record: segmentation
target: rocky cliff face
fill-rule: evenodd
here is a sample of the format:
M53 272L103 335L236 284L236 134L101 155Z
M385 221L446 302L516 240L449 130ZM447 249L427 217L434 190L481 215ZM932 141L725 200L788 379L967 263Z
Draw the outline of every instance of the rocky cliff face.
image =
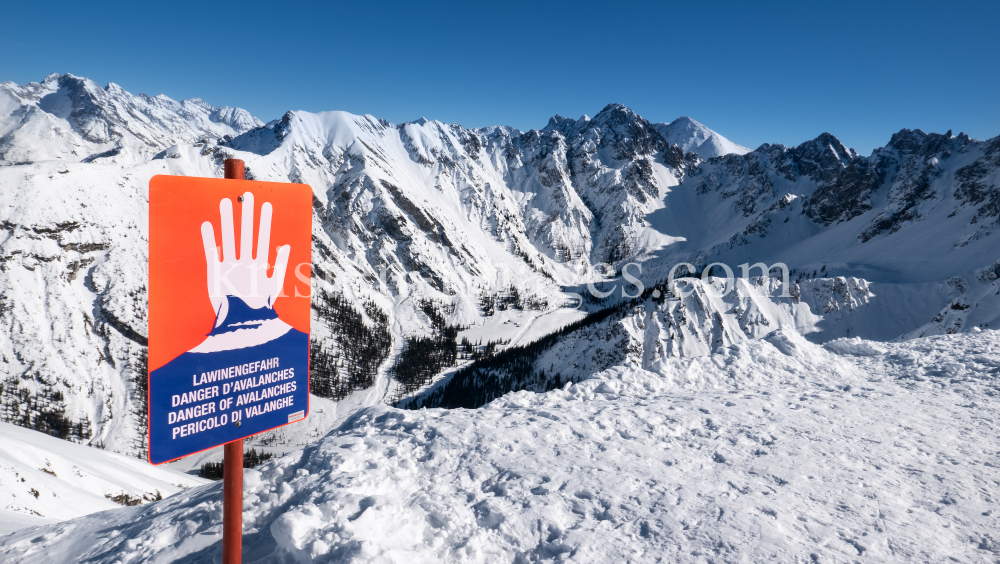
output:
M889 143L866 158L843 146L835 137L826 133L811 141L792 148L766 144L744 155L728 155L707 161L687 173L684 184L700 194L718 198L736 212L730 238L709 246L706 256L725 254L738 247L774 247L775 243L762 243L763 238L786 239L777 246L784 250L796 246L789 240L807 236L819 240L836 236L840 240L832 250L873 259L876 253L891 258L883 249L868 254L862 247L874 241L895 241L905 249L929 258L933 255L928 249L911 247L913 237L892 237L898 232L916 230L924 234L930 229L944 237L933 243L941 248L935 258L952 264L953 248L963 247L992 233L1000 216L996 203L998 138L980 142L962 134L927 134L920 130L903 130L893 135ZM961 272L980 266L971 255L964 255ZM934 275L939 281L949 277L943 271Z

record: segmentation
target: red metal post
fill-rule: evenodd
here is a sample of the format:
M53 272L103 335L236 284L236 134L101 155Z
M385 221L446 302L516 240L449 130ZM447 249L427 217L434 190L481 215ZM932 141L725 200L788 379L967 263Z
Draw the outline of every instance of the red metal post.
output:
M225 173L224 178L230 179L245 180L245 165L244 161L237 159L226 159L224 162L224 167Z
M241 564L242 540L243 466L243 438L224 445L223 490L224 488L223 537L222 564ZM224 161L225 179L245 180L245 166L243 160L233 159L228 159Z
M222 558L223 564L241 564L242 536L243 467L243 439L224 444L224 477L223 545Z

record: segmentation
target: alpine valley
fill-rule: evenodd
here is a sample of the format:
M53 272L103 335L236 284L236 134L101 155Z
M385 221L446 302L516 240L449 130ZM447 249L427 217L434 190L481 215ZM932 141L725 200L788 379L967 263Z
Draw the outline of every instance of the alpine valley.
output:
M555 116L542 128L523 132L503 125L475 129L423 119L397 125L367 114L290 112L266 124L242 109L142 95L68 74L52 74L37 84L0 83L0 416L2 441L26 441L23 426L122 460L146 457L147 227L149 178L157 174L221 177L224 159L243 159L250 180L306 183L313 191L312 255L311 414L306 420L247 441L279 458L248 474L247 485L261 501L243 517L258 561L655 561L846 560L866 555L882 561L999 558L995 504L1000 500L997 399L1000 370L1000 223L1000 136L987 140L904 128L866 157L826 132L795 147L767 144L750 151L688 117L654 124L619 103L578 119ZM0 508L49 528L0 537L0 555L24 562L69 561L213 561L221 532L218 489L181 473L222 458L217 450L196 455L126 484L105 479L100 497L126 496L142 506L51 524L87 512L56 510L37 500L76 488L42 467L45 457L0 450ZM864 466L889 498L854 490L842 500L834 487ZM28 489L7 486L24 475L36 480Z

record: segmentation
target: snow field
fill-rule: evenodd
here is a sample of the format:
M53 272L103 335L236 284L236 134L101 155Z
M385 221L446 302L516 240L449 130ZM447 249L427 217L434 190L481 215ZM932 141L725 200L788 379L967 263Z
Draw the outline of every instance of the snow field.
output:
M658 362L654 372L623 365L548 394L512 393L481 409L403 411L381 406L363 409L318 443L245 474L245 562L790 562L995 560L1000 554L996 507L1000 489L1000 458L996 445L997 372L1000 368L1000 333L992 331L875 345L861 341L833 344L842 356L783 329L763 339L740 343L711 356ZM0 542L0 555L17 562L209 562L218 557L221 528L221 483L181 493L156 504L98 514L40 529L20 531Z

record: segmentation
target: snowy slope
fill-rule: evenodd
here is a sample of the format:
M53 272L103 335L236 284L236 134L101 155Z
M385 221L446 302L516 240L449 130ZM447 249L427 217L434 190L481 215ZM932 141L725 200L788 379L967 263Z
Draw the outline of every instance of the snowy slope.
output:
M119 508L126 503L133 504L148 503L174 494L182 490L206 484L207 480L159 467L154 467L138 459L83 446L6 423L0 423L0 524L2 528L8 521L29 524L35 516L42 522L71 519L95 512Z
M685 153L694 152L704 160L729 154L742 155L748 153L749 149L733 142L715 132L689 117L681 117L669 123L660 123L653 125L664 137L667 141L680 147Z
M246 473L244 562L555 562L856 561L987 561L1000 555L997 509L1000 454L995 447L1000 332L988 331L890 344L840 339L823 348L785 330L726 349L715 356L663 361L652 372L627 364L547 394L515 393L477 410L400 411L387 407L366 408L318 444ZM211 562L219 557L221 484L182 492L152 506L127 509L17 533L0 541L0 555L17 562Z

